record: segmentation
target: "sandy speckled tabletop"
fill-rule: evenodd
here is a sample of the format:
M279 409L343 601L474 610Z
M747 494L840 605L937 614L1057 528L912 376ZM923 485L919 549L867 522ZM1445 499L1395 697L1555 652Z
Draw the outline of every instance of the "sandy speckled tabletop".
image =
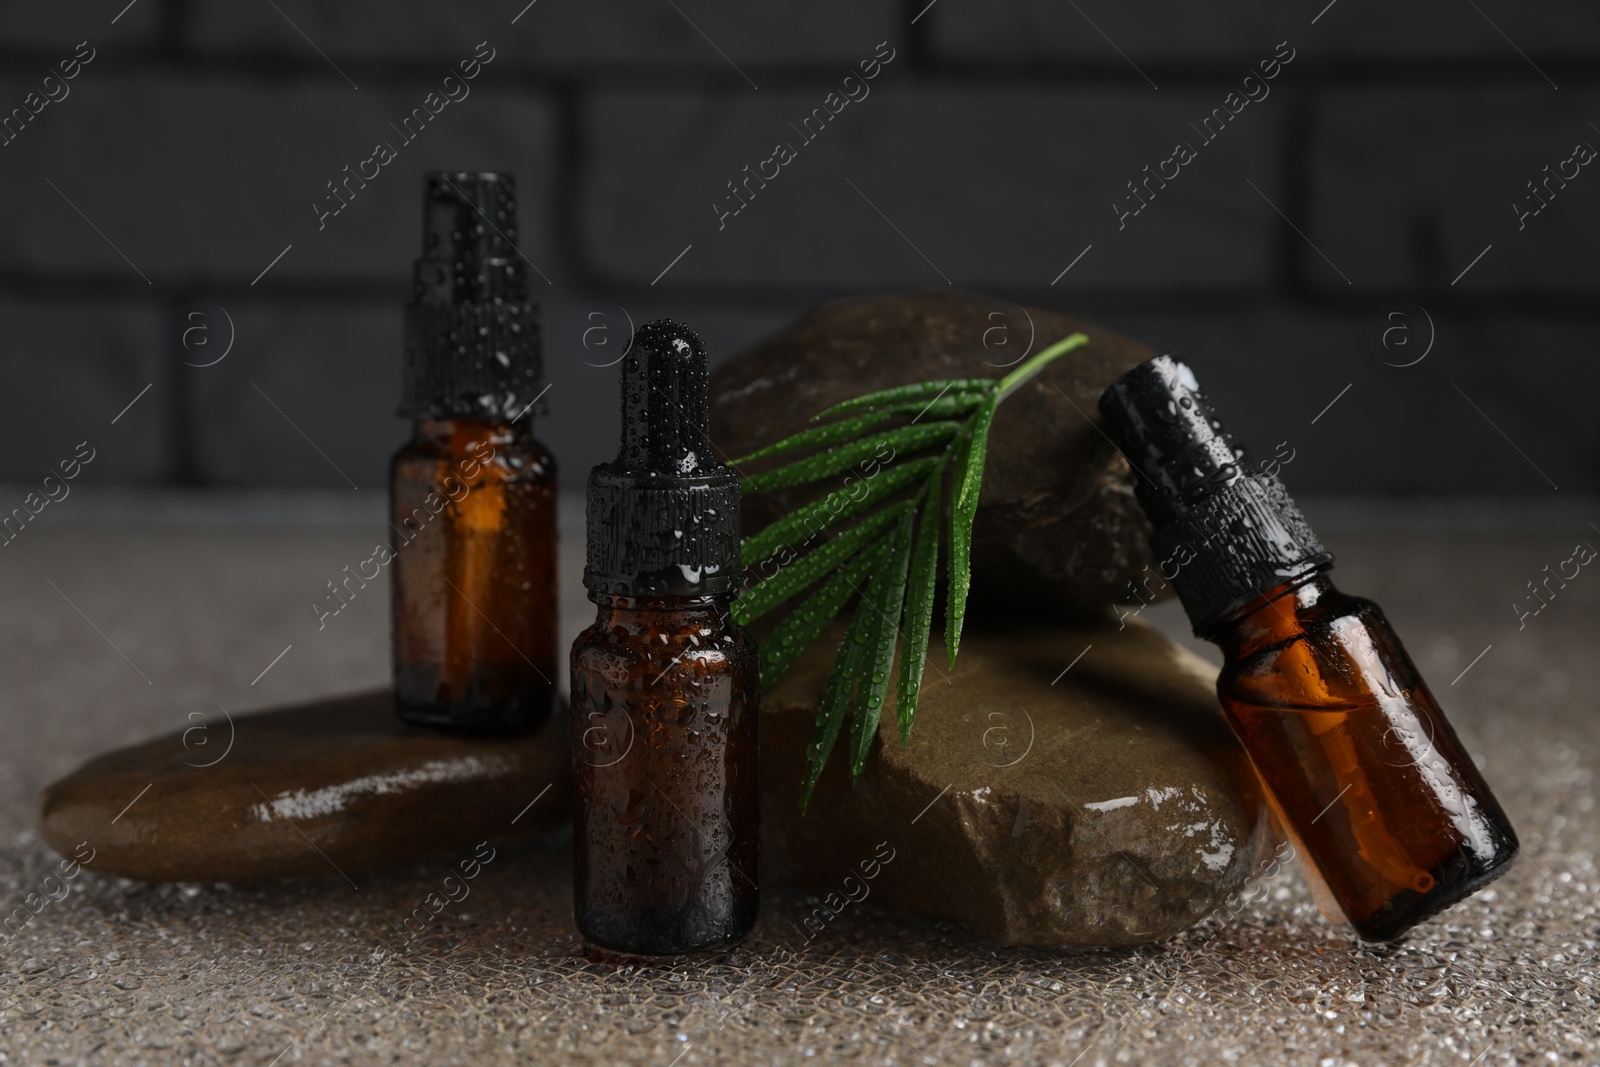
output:
M292 885L146 885L85 875L0 947L0 1062L23 1064L561 1063L682 1067L704 1063L1116 1063L1425 1064L1600 1063L1600 911L1595 768L1600 765L1600 582L1580 583L1520 632L1505 602L1570 540L1562 533L1327 535L1340 557L1339 584L1382 601L1517 825L1526 852L1506 878L1395 946L1362 945L1317 915L1293 866L1263 884L1256 899L1173 940L1132 950L1080 953L997 948L958 927L851 907L807 943L794 933L808 902L796 891L768 890L757 932L735 951L653 967L623 970L587 959L570 925L568 858L561 840L501 849L464 899L403 949L385 932L444 876L450 857ZM357 602L320 632L305 602L377 533L367 525L220 526L101 523L34 531L8 548L0 578L0 714L5 727L0 780L0 897L8 914L55 866L35 829L38 788L103 748L180 727L186 700L211 699L237 712L384 684L387 667L386 604L380 595ZM567 630L584 621L567 552ZM288 644L292 649L254 686L250 681Z

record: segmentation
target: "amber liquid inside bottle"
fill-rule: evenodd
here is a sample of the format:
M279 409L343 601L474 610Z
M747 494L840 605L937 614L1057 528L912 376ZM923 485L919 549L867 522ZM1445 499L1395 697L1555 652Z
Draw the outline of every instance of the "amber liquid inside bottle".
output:
M1519 846L1511 825L1376 604L1340 593L1321 572L1278 587L1237 614L1210 638L1222 647L1228 659L1217 681L1222 706L1286 823L1348 920L1363 939L1388 940L1479 889L1505 870Z
M571 655L574 780L574 896L577 927L592 943L628 954L673 954L708 948L741 938L754 924L759 904L759 674L756 644L728 615L728 597L631 598L590 593L598 608L596 622L576 638Z
M392 610L396 705L401 718L421 725L475 732L517 732L535 728L550 716L556 670L556 475L552 456L526 430L503 420L421 419L412 440L395 455L391 464Z

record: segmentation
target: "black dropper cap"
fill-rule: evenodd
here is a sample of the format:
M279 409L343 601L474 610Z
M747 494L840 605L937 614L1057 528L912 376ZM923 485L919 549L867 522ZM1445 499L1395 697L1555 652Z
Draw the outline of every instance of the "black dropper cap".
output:
M692 329L666 318L640 326L632 338L621 368L622 439L617 460L592 468L587 489L587 562L583 581L589 590L620 596L707 596L731 593L740 587L744 575L740 561L740 490L737 475L714 458L708 434L708 363L703 344Z
M405 309L405 347L401 416L412 418L518 418L539 393L542 362L537 306L530 302L527 264L516 247L516 201L513 175L493 172L428 172L423 181L423 254L415 261L413 294Z
M1234 612L1284 582L1330 564L1333 558L1319 541L1277 477L1254 466L1242 445L1221 424L1189 366L1164 354L1132 368L1107 388L1098 401L1106 432L1136 470L1136 496L1154 527L1152 545L1162 577L1173 583L1198 636L1205 637Z

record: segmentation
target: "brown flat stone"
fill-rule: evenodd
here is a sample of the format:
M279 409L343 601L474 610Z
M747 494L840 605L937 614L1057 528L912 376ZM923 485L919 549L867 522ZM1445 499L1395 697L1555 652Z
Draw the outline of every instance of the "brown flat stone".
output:
M1276 838L1246 758L1222 718L1214 691L1215 670L1144 623L1006 626L987 620L968 624L955 670L949 671L936 635L909 744L901 746L892 707L885 708L877 742L859 782L849 782L844 730L804 816L796 808L804 759L821 690L843 627L837 623L762 700L763 872L826 896L801 933L810 935L853 898L877 908L958 920L1001 943L1047 946L1115 946L1152 941L1180 932L1215 910L1251 876L1267 867Z
M460 739L406 727L392 713L392 693L385 691L234 717L230 747L226 720L206 724L204 747L178 733L100 755L42 791L42 828L45 841L66 857L85 841L93 850L94 873L154 881L235 881L340 875L396 860L542 833L570 825L570 766L565 715L557 715L534 736L511 739Z

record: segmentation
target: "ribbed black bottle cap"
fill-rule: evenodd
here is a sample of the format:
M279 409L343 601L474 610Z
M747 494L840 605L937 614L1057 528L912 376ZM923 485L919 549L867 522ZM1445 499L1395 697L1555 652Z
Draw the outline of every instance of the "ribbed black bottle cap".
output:
M1243 446L1223 427L1187 365L1165 354L1132 368L1107 388L1098 402L1107 433L1135 468L1136 496L1154 526L1153 547L1161 577L1174 585L1197 635L1206 636L1230 614L1279 584L1332 562L1332 557L1313 533L1279 479L1252 464Z
M592 468L587 489L587 558L584 581L590 590L621 596L709 596L734 592L744 580L740 557L740 488L736 474L713 457L708 432L708 362L702 342L691 329L672 320L659 320L637 328L621 368L622 440L617 460Z
M539 396L542 362L537 306L530 302L527 264L516 247L516 201L513 175L493 172L430 172L424 176L423 254L415 261L413 294L405 309L405 345L401 415L410 418L516 418Z

